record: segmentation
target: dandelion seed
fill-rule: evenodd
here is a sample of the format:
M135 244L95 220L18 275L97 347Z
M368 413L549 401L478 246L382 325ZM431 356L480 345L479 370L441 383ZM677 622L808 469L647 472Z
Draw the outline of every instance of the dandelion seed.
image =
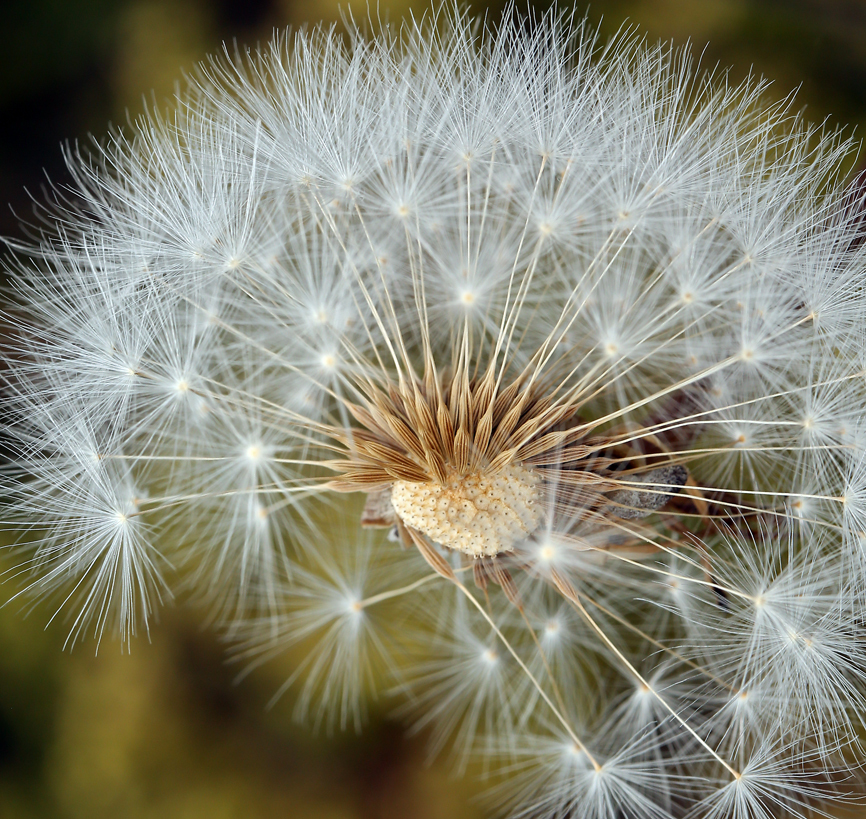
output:
M521 817L793 816L836 799L863 759L866 682L862 613L866 586L866 465L863 424L866 251L857 198L840 171L854 147L837 134L805 124L786 101L767 103L763 83L697 75L689 51L647 44L627 31L603 45L582 21L554 14L532 22L508 16L495 32L454 11L344 41L319 29L277 38L263 50L210 61L190 80L170 118L152 112L90 155L68 152L76 193L47 207L39 241L10 255L8 319L17 329L2 375L16 465L5 477L5 520L17 530L23 591L57 598L57 615L71 618L70 641L115 630L127 641L170 590L207 601L250 668L284 651L300 659L280 694L294 690L297 716L329 728L361 727L369 698L390 691L438 753L450 747L460 772L478 758L493 779L492 805Z

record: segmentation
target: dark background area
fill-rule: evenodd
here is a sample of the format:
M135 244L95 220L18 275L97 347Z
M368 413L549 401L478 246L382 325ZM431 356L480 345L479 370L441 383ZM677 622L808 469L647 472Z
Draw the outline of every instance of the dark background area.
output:
M32 612L16 599L0 611L0 815L6 819L225 818L290 816L294 819L457 819L484 816L471 797L474 783L450 778L447 758L426 767L423 737L406 737L402 724L390 718L388 702L373 704L371 722L362 736L317 736L293 722L291 693L269 711L265 705L298 659L289 655L238 684L217 636L200 626L200 613L180 607L165 610L150 639L142 635L125 655L116 642L106 641L96 657L92 642L63 653L64 623L43 629L53 610L38 604ZM1 9L3 47L0 51L0 197L0 235L20 236L17 216L29 219L33 208L25 188L39 200L46 178L64 183L61 143L105 134L109 122L120 126L143 109L143 98L167 101L181 72L232 39L250 45L267 40L274 28L340 18L337 3L282 0L6 0ZM798 103L810 120L847 126L858 136L866 123L866 1L835 0L595 0L588 13L610 35L628 18L651 38L693 43L705 67L730 66L735 80L752 71L775 80L769 94L780 98L799 86ZM395 19L407 14L410 4L382 2L381 9ZM0 602L15 593L15 580L0 586ZM0 572L12 565L9 555L0 552Z

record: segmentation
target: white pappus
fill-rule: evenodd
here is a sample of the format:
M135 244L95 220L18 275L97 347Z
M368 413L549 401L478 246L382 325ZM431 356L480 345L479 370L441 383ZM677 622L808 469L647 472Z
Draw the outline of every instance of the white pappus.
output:
M202 65L167 113L149 112L128 132L66 158L75 183L47 206L39 239L9 251L6 320L15 328L2 371L6 432L16 455L3 480L5 524L17 530L23 594L53 595L74 640L114 632L129 641L171 593L204 600L253 666L290 646L315 645L287 684L316 724L360 727L369 696L392 694L464 772L480 759L491 782L491 810L529 819L800 816L857 792L866 707L863 607L866 594L866 339L866 244L858 194L844 176L854 145L797 117L790 99L768 103L760 80L731 86L723 72L699 73L688 50L648 44L631 29L604 43L574 15L525 20L511 11L493 28L454 10L370 33L353 28L346 39L321 29L280 36L262 50L227 54Z

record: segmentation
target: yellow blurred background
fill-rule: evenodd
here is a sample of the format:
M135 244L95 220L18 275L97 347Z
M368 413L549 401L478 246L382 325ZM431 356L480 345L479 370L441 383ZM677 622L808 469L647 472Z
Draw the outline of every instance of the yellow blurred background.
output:
M202 625L201 612L179 606L165 610L150 636L140 636L126 655L116 642L106 641L95 657L93 641L62 652L66 631L62 621L44 629L53 609L14 601L0 610L0 817L7 819L213 819L281 817L304 819L482 819L484 810L472 797L479 785L450 776L447 758L426 765L424 736L409 737L384 702L372 705L370 722L362 735L320 736L293 722L291 692L269 710L267 704L295 661L289 656L235 684L238 667L227 664L219 637ZM38 196L46 174L57 184L65 181L59 143L104 134L109 121L119 125L143 109L143 98L165 101L182 71L231 40L250 45L267 40L274 28L339 18L338 0L5 0L0 63L0 197L13 207L0 209L0 234L19 235L16 214L27 219L32 209L24 188ZM588 15L610 35L628 18L653 38L691 41L706 67L731 65L734 80L753 70L775 80L772 93L780 97L800 85L798 100L810 120L855 126L857 135L866 121L866 3L855 0L594 0ZM382 1L380 11L394 20L427 4ZM13 578L0 588L0 602L15 593ZM9 554L1 554L0 571L11 568ZM358 16L366 15L366 5L353 5Z

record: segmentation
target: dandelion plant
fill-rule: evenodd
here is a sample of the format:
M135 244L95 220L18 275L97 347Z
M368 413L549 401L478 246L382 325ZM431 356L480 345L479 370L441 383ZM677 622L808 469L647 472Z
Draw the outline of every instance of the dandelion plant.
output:
M67 150L71 185L54 189L26 243L9 243L4 382L5 431L15 458L4 479L6 525L16 530L20 594L51 597L72 642L147 632L159 606L173 595L198 601L221 626L247 671L298 644L310 649L286 683L299 715L328 728L361 727L369 697L393 695L397 711L462 770L485 770L491 814L532 819L747 819L812 815L857 794L866 708L863 606L866 598L866 248L860 195L845 175L857 147L832 130L807 124L788 100L770 102L763 82L699 69L689 50L651 44L630 28L606 42L574 14L525 19L510 11L496 27L454 10L401 25L285 33L258 51L229 51L199 67L166 113L154 109L93 147Z

